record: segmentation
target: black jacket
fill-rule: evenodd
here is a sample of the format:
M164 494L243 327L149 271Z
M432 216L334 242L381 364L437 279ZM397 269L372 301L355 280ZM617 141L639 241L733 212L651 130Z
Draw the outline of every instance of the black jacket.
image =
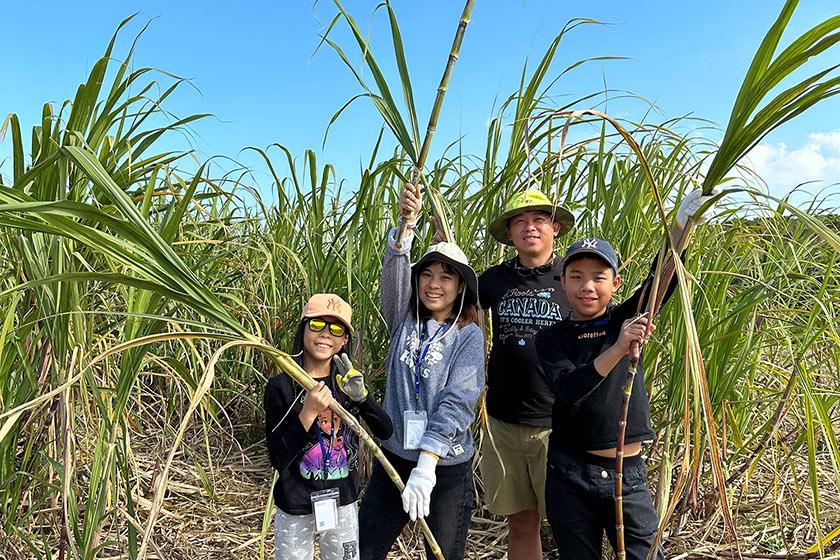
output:
M280 474L274 489L274 499L276 506L288 514L302 515L311 513L310 493L329 488L339 488L341 506L357 501L359 494L359 478L357 469L361 448L358 436L328 409L307 429L302 426L298 416L301 411L305 391L284 373L270 379L266 385L264 400L266 441L271 464ZM388 439L393 431L391 419L378 403L370 396L361 403L354 403L336 388L333 372L324 381L331 388L334 398L352 414L366 422L374 436L380 439Z
M552 413L552 431L549 442L549 454L554 450L573 452L614 448L617 444L619 415L630 361L626 354L606 377L599 375L594 366L594 360L618 340L623 322L646 308L650 276L632 296L619 305L609 305L603 315L594 319L581 321L568 318L541 331L536 338L536 346L546 379L556 397ZM634 379L626 426L625 444L652 440L655 435L650 422L650 412L644 382L643 360L640 356ZM673 280L662 301L668 301L677 283Z

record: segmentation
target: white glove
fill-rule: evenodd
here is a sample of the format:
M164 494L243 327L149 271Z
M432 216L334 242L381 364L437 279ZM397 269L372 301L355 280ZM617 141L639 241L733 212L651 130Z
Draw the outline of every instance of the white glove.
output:
M412 471L402 494L403 507L413 521L419 518L428 516L430 511L430 496L436 481L435 471L438 460L436 456L426 452L421 452L418 459L417 465Z
M681 202L678 209L676 219L679 226L684 228L690 218L693 218L695 223L699 225L704 223L708 220L704 215L714 208L714 204L708 208L704 214L696 215L699 209L720 192L716 187L710 195L703 195L702 189L696 189L685 196Z

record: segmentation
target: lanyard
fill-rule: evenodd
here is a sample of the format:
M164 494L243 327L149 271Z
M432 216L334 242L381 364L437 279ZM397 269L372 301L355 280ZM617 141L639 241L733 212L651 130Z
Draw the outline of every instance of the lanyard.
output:
M335 419L334 414L331 409L331 428L329 432L329 446L325 445L323 433L318 424L318 419L316 419L315 427L319 445L323 459L323 467L324 479L326 480L329 472L334 439L335 427L334 429Z
M436 339L440 333L447 325L446 321L442 322L430 339L426 341L428 332L425 319L422 323L420 337L420 344L417 351L417 356L415 361L414 376L415 400L419 405L420 387L420 367L431 345Z
M329 472L332 455L333 446L335 431L335 417L334 412L330 409L331 420L330 424L329 439L328 445L324 443L324 437L325 433L320 429L319 422L320 418L316 416L315 425L316 433L323 460L323 464L322 468L324 475L324 479L326 480ZM332 394L333 391L333 387L328 385Z

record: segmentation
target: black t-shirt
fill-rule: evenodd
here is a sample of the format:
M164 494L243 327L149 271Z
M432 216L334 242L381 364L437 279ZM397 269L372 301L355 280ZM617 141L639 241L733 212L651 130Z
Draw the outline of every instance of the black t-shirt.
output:
M544 377L534 343L534 338L539 331L558 322L571 311L560 283L562 258L556 257L551 265L533 268L520 267L516 258L490 268L481 275L479 281L479 297L482 308L491 310L493 335L488 367L487 388L487 407L490 415L505 422L536 427L550 427L554 396Z
M301 411L305 391L285 373L269 379L264 394L264 407L266 419L266 439L270 462L280 475L273 492L275 504L287 514L303 515L312 513L310 496L312 492L332 488L339 488L340 505L347 505L357 500L359 495L359 478L357 469L361 448L358 436L329 409L322 413L308 430L304 429L298 417ZM380 439L388 439L393 431L391 420L382 407L370 396L361 403L355 403L335 388L334 374L323 379L331 389L335 398L352 414L365 420L374 436ZM323 428L319 433L316 424Z
M537 338L536 347L545 375L556 397L553 409L552 430L549 442L549 454L554 450L573 452L614 448L617 444L619 415L630 361L626 354L605 378L594 368L594 360L618 340L623 322L636 314L640 298L649 282L650 277L632 296L620 305L610 305L602 316L591 320L579 321L568 318L542 331ZM625 444L652 440L655 435L650 423L650 412L644 382L643 360L640 356L630 399L625 436ZM674 284L666 292L665 299L670 297Z

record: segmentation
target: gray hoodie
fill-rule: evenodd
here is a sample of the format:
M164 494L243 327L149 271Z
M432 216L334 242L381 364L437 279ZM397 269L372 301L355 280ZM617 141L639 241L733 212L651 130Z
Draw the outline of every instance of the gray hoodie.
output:
M484 358L484 341L481 329L474 322L461 327L449 325L438 331L441 324L432 319L426 320L427 334L439 333L426 352L421 365L419 403L415 393L415 362L419 340L418 323L410 307L410 298L414 297L409 253L413 234L403 241L401 249L395 249L393 229L389 234L380 283L382 311L390 332L391 342L387 360L387 373L384 406L394 424L393 436L382 444L389 451L407 460L416 461L422 449L440 456L439 465L460 464L473 458L474 450L470 427L475 417L475 406L485 383ZM419 445L420 449L403 449L404 427L404 411L426 411L428 419L427 427Z

